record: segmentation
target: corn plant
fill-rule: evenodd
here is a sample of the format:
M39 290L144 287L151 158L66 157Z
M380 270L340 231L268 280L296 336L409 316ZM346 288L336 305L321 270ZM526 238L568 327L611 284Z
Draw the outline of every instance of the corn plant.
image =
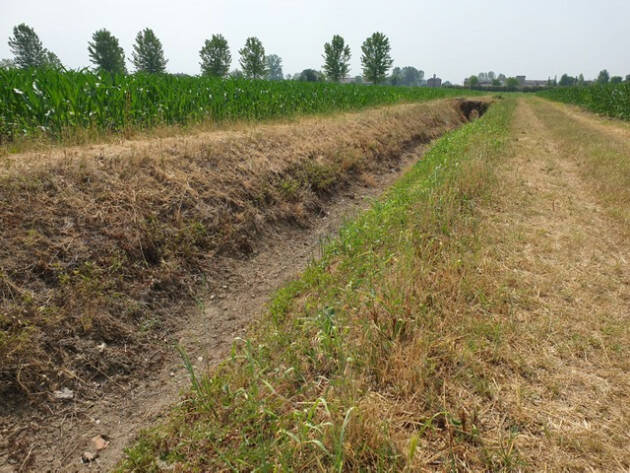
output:
M630 120L630 82L615 84L599 84L590 86L560 87L539 92L540 96L556 101L578 105L594 112L625 120Z
M240 120L254 121L308 114L353 110L371 106L426 100L472 92L451 89L414 88L327 83L311 83L291 81L270 81L154 74L113 75L107 72L73 71L62 71L47 69L0 69L0 142L10 142L20 136L44 135L57 139L81 129L93 129L106 133L164 125L184 125L206 121L222 122Z

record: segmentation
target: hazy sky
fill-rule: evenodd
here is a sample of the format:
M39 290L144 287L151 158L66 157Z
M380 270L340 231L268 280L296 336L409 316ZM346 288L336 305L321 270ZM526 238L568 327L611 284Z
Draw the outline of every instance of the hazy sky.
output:
M268 54L278 54L283 60L285 74L298 72L306 68L321 69L323 44L335 34L341 34L352 47L352 75L360 74L360 44L373 31L381 31L389 36L395 65L412 65L425 71L427 76L435 73L446 80L458 83L471 74L490 70L510 76L524 74L531 79L543 79L566 72L573 75L581 73L591 79L604 67L613 75L630 75L630 0L451 0L375 0L205 0L0 0L0 57L11 57L7 42L14 25L24 22L34 27L46 47L57 54L66 67L78 68L88 66L87 42L95 30L105 27L118 37L129 59L135 34L144 27L151 27L162 41L170 72L199 73L198 52L204 40L214 33L222 33L229 41L233 58L232 69L238 65L238 51L248 36L258 36L262 41Z

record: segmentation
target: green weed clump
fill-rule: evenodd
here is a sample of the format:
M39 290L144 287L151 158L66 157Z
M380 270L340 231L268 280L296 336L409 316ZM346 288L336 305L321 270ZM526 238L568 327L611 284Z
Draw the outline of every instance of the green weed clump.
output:
M589 86L563 87L555 88L539 92L538 95L542 97L561 102L573 104L581 106L593 112L599 113L624 120L630 120L630 82L616 84L601 84Z
M297 115L353 110L379 105L429 100L437 98L475 94L467 90L398 87L327 83L309 83L293 81L272 81L199 77L156 74L115 75L85 71L73 71L0 69L0 143L22 138L42 136L55 139L71 136L81 130L93 130L107 133L149 128L158 125L185 125L207 121L222 122L246 120L251 121L289 117Z
M267 313L246 339L236 339L231 357L210 375L195 372L187 361L193 389L173 412L169 422L144 433L119 467L119 472L188 471L420 471L421 466L436 460L445 470L514 471L520 463L513 433L485 441L486 430L477 417L487 399L493 371L488 365L502 364L502 329L484 321L477 308L502 303L473 285L477 239L477 204L488 199L494 180L494 167L508 140L513 101L499 102L481 119L443 137L409 173L366 213L342 228L337 239L324 248L322 258L312 263L301 277L276 293Z

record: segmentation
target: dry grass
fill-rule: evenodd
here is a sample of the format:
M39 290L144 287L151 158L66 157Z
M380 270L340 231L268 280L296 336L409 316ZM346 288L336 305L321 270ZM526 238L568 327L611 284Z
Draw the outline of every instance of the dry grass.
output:
M630 390L628 353L630 349L630 331L627 326L628 306L630 299L630 269L624 255L630 249L623 237L625 230L606 215L608 208L601 206L583 167L583 158L592 159L587 149L576 155L574 143L560 139L547 128L552 121L556 126L571 129L573 136L581 133L568 119L547 114L551 107L538 101L521 103L514 125L515 157L500 173L500 185L495 206L486 210L482 231L488 238L479 269L479 284L490 293L502 294L509 303L508 320L493 316L489 319L505 328L503 356L511 360L512 369L494 373L492 391L496 405L492 410L495 423L509 418L518 432L516 447L532 471L626 471L630 466L626 426L630 424ZM623 160L623 154L616 154L616 160Z
M340 237L300 279L279 293L257 330L235 346L233 357L214 373L197 378L191 392L174 411L168 423L148 431L128 453L120 471L442 471L447 472L592 471L622 472L630 469L627 427L630 423L630 330L627 323L630 286L629 248L622 222L611 217L595 189L583 176L579 159L545 125L545 109L541 103L521 99L510 128L510 102L496 105L482 120L445 138L375 208L342 230Z
M535 100L533 104L538 114L559 144L559 152L565 157L575 159L579 167L579 172L606 210L621 220L622 228L630 238L630 124L616 120L602 118L579 110L575 107L539 100Z
M221 132L109 145L55 149L3 157L0 180L0 380L3 401L19 391L43 400L51 390L70 385L79 392L88 390L92 381L101 381L146 366L164 334L177 323L176 318L191 307L200 286L221 280L213 258L215 254L245 255L252 251L261 235L280 223L305 225L325 207L326 199L352 180L370 181L370 174L395 164L406 146L430 140L465 121L456 101L440 101L426 104L398 106L325 119L304 119L293 125L263 125L243 131ZM98 349L105 342L108 350Z
M487 298L475 288L479 217L476 209L491 196L495 164L505 146L511 106L508 102L492 109L485 118L440 140L417 166L373 209L340 231L340 236L300 279L276 295L268 314L247 340L237 343L232 359L208 377L196 377L192 392L174 413L169 423L146 434L129 453L121 471L305 471L409 471L474 469L514 470L519 463L508 421L498 426L486 425L487 402L496 365L509 366L509 361L497 357L498 329L484 321Z

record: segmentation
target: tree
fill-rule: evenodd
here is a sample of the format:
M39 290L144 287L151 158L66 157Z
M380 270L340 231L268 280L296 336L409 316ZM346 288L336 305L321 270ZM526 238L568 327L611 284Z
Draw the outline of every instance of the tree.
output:
M519 80L513 77L511 77L506 80L506 86L508 90L515 90L518 88L519 84Z
M584 75L581 72L578 77L578 81L577 81L579 86L583 86L585 83Z
M493 87L500 87L501 85L501 81L497 79L493 79L491 83Z
M228 73L232 59L227 40L220 34L214 34L210 40L206 40L202 48L199 53L201 60L200 64L202 72L205 75L220 77L225 77Z
M324 63L323 68L328 80L338 82L346 77L350 69L349 63L351 56L351 51L349 46L345 44L345 40L340 35L334 35L331 42L324 45Z
M96 65L98 69L112 73L126 73L125 58L124 51L119 45L119 40L106 29L102 29L95 32L92 36L92 42L88 42L88 52L92 63Z
M14 61L17 66L21 68L38 67L44 67L63 68L62 64L56 55L44 48L42 43L38 36L33 29L23 23L13 28L13 36L9 38L8 44L15 57Z
M321 73L313 69L306 69L301 72L298 80L306 82L316 82L322 80L322 77Z
M45 59L44 66L56 69L60 69L64 67L63 66L60 60L56 54L51 51L47 50L46 49L45 55Z
M561 77L560 82L559 80L559 85L565 87L569 86L573 86L577 81L574 77L572 77L565 73Z
M600 72L597 79L597 83L602 84L608 83L610 77L608 71L605 69L601 71Z
M412 66L406 66L402 68L403 84L409 86L421 86L424 81L424 77L425 73L421 70L419 70Z
M406 66L401 69L400 67L396 67L393 69L388 81L392 85L406 86L413 87L423 85L424 80L424 71L419 70L412 66Z
M0 59L0 69L11 69L16 68L16 64L14 60L10 59Z
M399 67L394 67L391 74L388 79L388 83L393 86L398 86L403 85L403 80L402 69Z
M621 76L614 76L610 78L610 83L613 84L617 84L622 83L623 79Z
M243 72L239 69L234 69L229 73L229 77L236 79L240 79L244 78L244 76Z
M241 57L240 62L245 77L252 79L259 79L264 77L266 72L265 51L261 41L255 37L249 37L246 41L245 45L239 52Z
M629 74L625 76L625 82L630 82L630 74Z
M497 78L498 80L502 82L502 83L506 81L507 79L506 75L502 73L500 73Z
M282 59L278 55L272 54L265 57L266 68L267 72L266 78L269 80L283 80L284 78L282 67Z
M479 80L477 76L473 75L468 79L468 83L471 89L479 85Z
M363 54L361 58L363 69L363 75L369 81L376 84L381 83L386 79L388 70L392 67L393 61L390 55L391 48L388 38L383 33L377 32L366 39L362 46L362 50Z
M133 47L133 63L137 71L151 73L161 73L165 71L168 60L165 59L161 42L149 27L137 33L136 42Z

